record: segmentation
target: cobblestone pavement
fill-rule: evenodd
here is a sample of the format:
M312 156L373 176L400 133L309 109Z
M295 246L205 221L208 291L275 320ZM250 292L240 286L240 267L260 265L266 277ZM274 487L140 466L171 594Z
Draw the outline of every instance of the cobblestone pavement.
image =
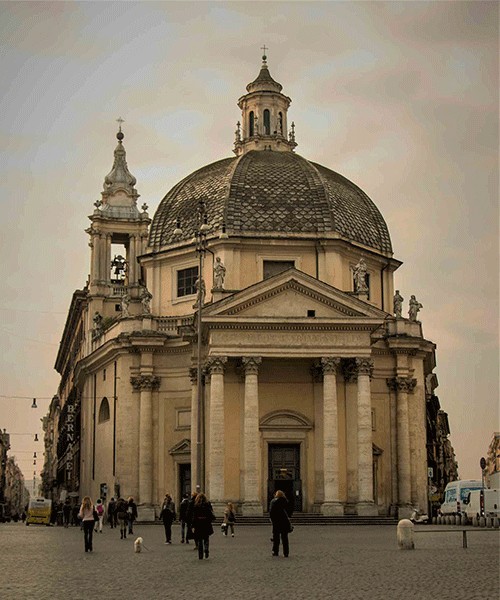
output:
M256 526L236 527L235 538L221 536L219 527L211 538L209 560L199 560L192 544L180 544L180 526L174 525L173 545L164 545L163 526L136 524L134 534L121 541L118 529L106 528L103 534L94 534L94 553L84 553L83 534L78 528L49 527L9 523L0 525L1 556L0 561L0 599L5 600L70 600L117 599L164 600L205 599L258 600L333 599L365 600L452 598L456 600L499 600L499 565L500 535L498 530L471 530L468 534L468 549L462 549L462 534L451 527L444 534L434 531L443 527L421 526L420 530L433 533L415 534L416 550L398 550L395 526L297 526L290 537L290 557L271 557L270 527ZM133 542L139 535L143 537L145 548L141 554L134 553Z

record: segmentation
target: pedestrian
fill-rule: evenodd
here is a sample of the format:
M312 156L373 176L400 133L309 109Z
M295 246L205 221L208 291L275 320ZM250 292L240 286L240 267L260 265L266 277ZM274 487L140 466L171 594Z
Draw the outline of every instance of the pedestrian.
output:
M108 504L108 520L111 528L112 528L116 527L117 523L116 508L116 503L114 498L113 496Z
M188 505L186 518L187 518L188 529L186 535L186 540L188 544L188 540L193 539L195 545L194 549L196 550L198 546L197 541L194 535L193 528L193 516L194 504L199 491L192 491L190 499ZM199 489L199 486L196 487Z
M93 533L95 518L95 513L93 504L91 498L88 496L84 496L79 513L79 517L82 521L84 534L84 538L85 552L93 552L93 547L92 543L93 539Z
M138 515L136 502L135 504L133 497L128 497L128 516L127 514L128 521L128 531L129 535L133 534L133 524L136 519Z
M96 502L96 510L98 518L98 522L97 522L95 527L95 531L96 533L99 529L99 533L102 533L103 529L104 511L104 506L101 499L99 498Z
M195 539L197 543L199 560L203 559L203 554L208 560L209 554L209 536L214 533L212 523L215 519L211 504L203 493L200 492L196 497L193 509L193 528Z
M231 530L231 537L234 537L234 523L236 522L236 518L233 504L230 502L228 502L224 511L224 534L227 538L229 527Z
M80 524L79 513L79 509L77 504L76 501L72 509L72 526L79 526Z
M188 516L189 498L189 494L185 493L179 507L179 518L181 525L181 543L185 543L189 544L188 534L189 530Z
M120 535L121 535L120 539L126 539L127 535L127 527L128 507L128 503L124 498L120 497L116 504L116 514L120 528Z
M175 505L170 495L166 493L162 506L159 519L163 521L165 532L165 538L166 536L165 544L171 544L172 532L172 523L175 519Z
M289 542L288 535L292 530L292 528L289 516L289 504L283 491L282 490L278 490L270 504L269 514L272 522L273 532L273 539L272 556L279 556L280 537L283 545L283 553L285 557L289 557Z
M69 527L71 517L72 509L69 498L67 498L63 506L63 515L64 527L67 528Z

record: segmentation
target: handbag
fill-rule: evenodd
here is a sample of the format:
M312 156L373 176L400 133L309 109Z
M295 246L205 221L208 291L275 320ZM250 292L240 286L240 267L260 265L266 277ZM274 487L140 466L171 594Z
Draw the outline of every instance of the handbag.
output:
M94 522L98 522L99 521L99 517L97 512L95 508L93 510L93 514Z

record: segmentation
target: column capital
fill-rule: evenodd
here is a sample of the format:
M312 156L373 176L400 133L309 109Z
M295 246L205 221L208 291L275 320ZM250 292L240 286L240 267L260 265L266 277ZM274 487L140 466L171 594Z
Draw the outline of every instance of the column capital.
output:
M206 370L210 375L217 374L224 374L224 366L227 362L228 359L227 356L217 356L215 357L210 357L207 361L206 366Z
M405 377L397 376L395 377L386 379L387 384L390 390L398 392L413 393L414 389L418 380L410 377Z
M140 375L138 376L134 376L130 378L130 382L135 390L158 390L160 383L160 377L153 375Z
M262 362L262 357L242 357L242 364L245 374L257 374L259 366Z
M373 371L373 361L368 358L357 358L355 359L358 377L360 375L368 375L371 379Z
M337 374L339 370L341 362L341 359L337 357L321 357L321 366L323 374L328 373Z

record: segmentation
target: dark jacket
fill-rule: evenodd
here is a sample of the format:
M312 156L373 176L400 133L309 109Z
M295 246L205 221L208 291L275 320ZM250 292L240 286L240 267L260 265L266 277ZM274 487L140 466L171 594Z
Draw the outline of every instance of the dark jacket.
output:
M214 533L212 522L215 518L210 501L199 504L194 503L192 517L192 525L195 538L199 539L208 537Z
M116 513L118 518L121 519L127 519L127 517L128 503L123 499L121 499L117 502L116 507Z
M179 517L180 521L187 522L188 520L188 516L189 498L185 498L181 501L179 511Z
M138 515L136 502L132 501L128 501L128 511L127 509L128 516L128 520L132 522L136 520Z
M269 514L273 525L273 528L280 532L289 532L291 526L288 512L289 508L287 499L283 497L273 498L270 504Z
M173 501L164 501L159 518L165 523L171 523L176 519L175 510L175 505Z

